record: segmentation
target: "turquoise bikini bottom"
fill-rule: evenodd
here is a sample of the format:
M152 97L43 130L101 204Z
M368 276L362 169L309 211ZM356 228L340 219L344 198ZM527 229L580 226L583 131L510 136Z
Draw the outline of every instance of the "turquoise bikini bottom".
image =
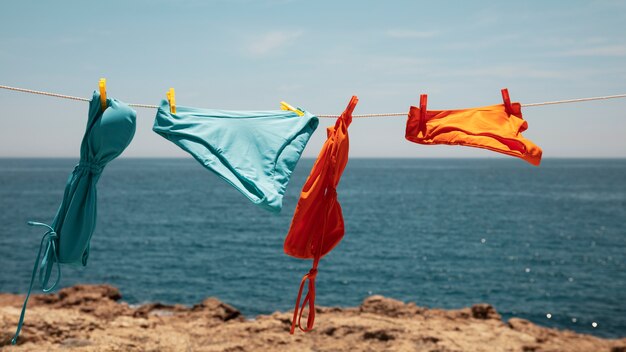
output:
M317 117L301 109L302 116L292 111L277 110L267 111L227 111L176 106L176 113L171 113L169 103L163 99L156 115L153 130L189 153L206 168L211 170L238 190L254 203L272 212L280 212L282 205L282 199L291 175L306 145L319 123Z

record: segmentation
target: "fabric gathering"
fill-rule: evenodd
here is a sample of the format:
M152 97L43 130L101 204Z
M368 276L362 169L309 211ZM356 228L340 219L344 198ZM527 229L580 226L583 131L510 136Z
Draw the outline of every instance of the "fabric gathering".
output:
M169 98L159 103L152 130L188 153L204 167L214 173L256 205L273 213L281 212L286 188L306 146L320 123L317 116L305 110L284 104L282 110L234 111L176 106ZM51 225L31 221L28 225L44 227L45 231L33 269L30 284L12 343L16 342L23 324L26 308L38 272L43 292L51 292L61 280L60 263L86 266L90 251L90 241L95 230L97 207L97 184L106 165L120 155L132 141L136 128L136 112L123 102L94 92L89 104L87 127L80 148L80 161L68 179L62 203ZM292 335L297 328L305 332L312 331L315 320L315 284L320 260L340 243L345 233L344 219L336 190L348 162L349 146L348 130L359 98L352 96L345 110L327 130L327 137L303 186L283 246L284 253L296 258L313 260L311 269L301 280L290 329ZM427 110L425 94L421 98L420 107L410 107L404 136L409 141L426 145L446 144L481 148L520 158L534 165L540 165L542 150L520 134L529 127L522 116L520 103L509 103L507 91L504 104L461 110ZM308 305L306 327L301 322L304 311ZM56 277L53 283L49 283L56 266ZM305 286L308 292L302 300Z

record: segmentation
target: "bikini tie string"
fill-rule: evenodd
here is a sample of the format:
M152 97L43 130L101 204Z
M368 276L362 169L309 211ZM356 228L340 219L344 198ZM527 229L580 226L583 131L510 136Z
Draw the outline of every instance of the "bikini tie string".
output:
M61 270L57 255L56 241L58 240L58 235L52 227L46 224L37 222L29 221L27 225L34 226L41 226L48 229L46 233L42 237L39 249L32 273L29 287L21 312L16 332L14 336L11 340L12 345L16 345L22 326L28 301L31 293L38 267L39 267L39 279L42 289L42 291L46 293L52 291L58 284L61 278ZM57 277L53 284L49 287L47 287L52 267L56 262L57 272ZM42 251L45 249L44 257L40 262ZM52 255L53 263L49 263L49 257Z
M311 331L313 328L315 317L315 279L318 273L317 266L319 259L316 258L313 266L308 273L303 276L297 297L290 332L290 334L294 334L296 326L302 331L305 332ZM307 325L304 329L301 324L301 320L304 310L307 305L309 306L309 310L307 320ZM304 287L304 286L308 279L308 291L302 304L300 307L300 302Z

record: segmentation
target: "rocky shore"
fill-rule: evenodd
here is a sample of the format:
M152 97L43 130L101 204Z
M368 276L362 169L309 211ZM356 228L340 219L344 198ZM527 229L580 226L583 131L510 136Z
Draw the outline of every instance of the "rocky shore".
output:
M458 310L427 309L380 296L370 296L357 308L318 308L315 329L310 333L289 334L291 314L287 312L278 312L248 320L236 309L214 298L208 298L193 307L155 303L134 307L120 301L122 297L118 289L105 285L80 285L60 290L56 295L33 295L18 346L9 346L20 311L23 295L0 294L0 350L5 351L258 351L520 351L597 351L626 352L626 339L610 340L577 333L540 327L526 320L514 318L504 323L494 308L485 303Z

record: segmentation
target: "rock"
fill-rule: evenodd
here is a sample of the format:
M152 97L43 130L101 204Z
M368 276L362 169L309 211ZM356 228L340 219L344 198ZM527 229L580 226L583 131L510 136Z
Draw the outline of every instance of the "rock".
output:
M181 305L168 305L156 302L158 303L151 303L142 305L136 308L132 313L133 317L138 318L146 318L150 315L161 316L169 316L175 314L179 312L186 312L190 309Z
M116 288L104 285L81 285L67 288L54 295L33 295L33 305L29 309L18 345L11 347L11 351L58 351L77 350L89 352L98 351L265 351L395 351L593 351L626 352L626 339L611 340L538 326L526 320L513 318L504 324L495 309L487 303L457 310L428 309L381 296L368 297L358 308L318 307L314 331L307 334L297 331L295 335L289 335L292 312L278 312L258 317L254 320L246 320L237 309L214 298L208 298L193 307L152 303L134 307L120 301L122 296ZM0 348L10 343L20 311L23 296L0 294Z
M512 329L521 332L528 333L534 335L541 329L540 327L527 320L519 318L510 318L507 325Z
M69 347L69 348L82 347L92 345L92 342L88 340L85 339L70 338L63 340L61 343L62 346Z
M75 302L97 300L107 300L116 301L120 300L122 296L118 288L108 285L77 285L70 287L64 288L59 291L58 296L60 300L65 300L69 302Z
M360 307L360 312L365 313L369 313L392 317L398 317L409 316L418 314L423 310L411 303L407 304L401 301L377 295L373 295L364 300Z
M387 331L383 330L378 330L374 331L368 331L363 334L363 339L366 340L371 339L375 339L381 341L385 341L394 340L396 336L394 336Z
M476 319L482 319L484 320L489 319L502 320L501 316L497 312L494 307L488 304L483 303L481 304L476 304L471 307L472 317Z
M422 337L421 340L422 341L426 343L436 344L437 343L441 340L440 339L436 337L430 336L424 336L426 337Z
M193 306L192 311L199 312L197 311L209 313L212 317L220 320L225 322L234 319L239 318L243 318L240 311L229 305L224 303L213 297L209 297L200 304Z

